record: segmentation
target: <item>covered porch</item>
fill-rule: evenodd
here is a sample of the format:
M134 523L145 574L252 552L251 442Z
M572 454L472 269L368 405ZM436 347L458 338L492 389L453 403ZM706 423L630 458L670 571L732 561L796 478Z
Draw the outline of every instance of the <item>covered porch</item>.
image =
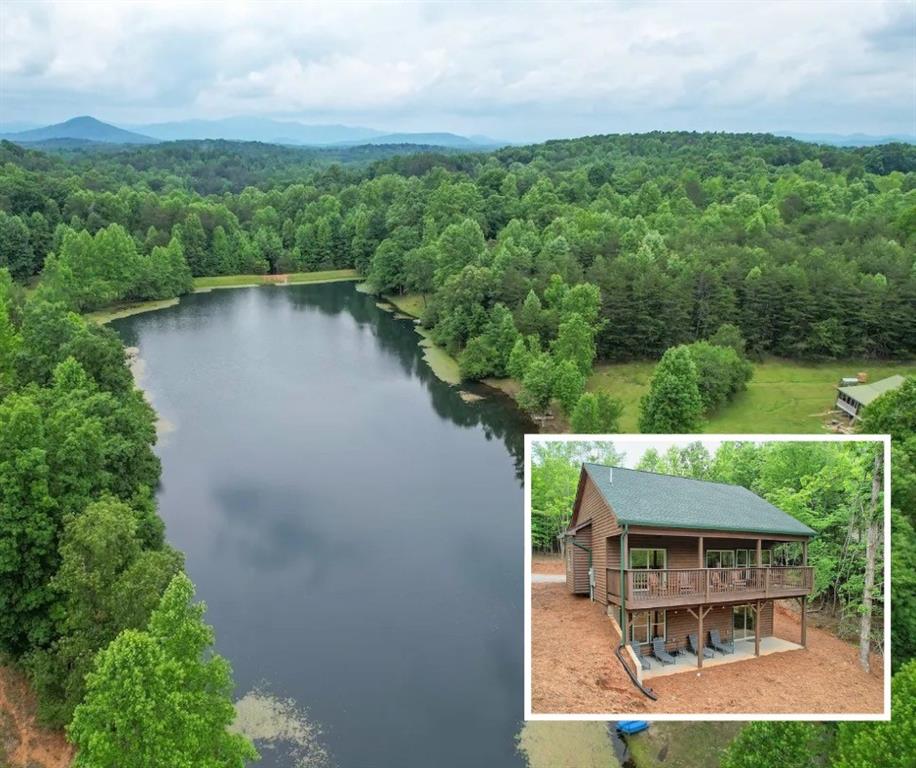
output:
M676 663L663 665L653 657L648 659L651 665L649 670L640 670L640 679L644 681L652 678L688 672L698 672L697 658L688 652L681 652L675 657ZM744 661L756 658L754 641L737 641L734 652L729 654L715 653L713 658L703 659L703 669ZM773 636L761 638L759 655L763 656L771 654L804 649L801 645Z

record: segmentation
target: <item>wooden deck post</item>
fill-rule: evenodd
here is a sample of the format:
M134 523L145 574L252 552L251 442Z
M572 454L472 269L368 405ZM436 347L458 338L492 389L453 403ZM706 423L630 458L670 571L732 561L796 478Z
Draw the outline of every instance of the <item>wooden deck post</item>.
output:
M756 602L755 621L755 656L759 657L760 653L761 627L760 629L761 604L760 601Z
M704 653L703 650L705 646L704 639L703 628L704 612L701 605L698 609L698 638L697 659L697 663L698 669L702 669Z
M801 599L801 646L807 648L806 637L806 611L807 597L803 596Z
M687 612L692 616L698 620L698 644L697 667L702 669L705 645L704 633L703 629L705 616L712 610L711 606L704 610L703 606L697 606L697 610L696 614L692 609L687 608Z
M756 542L756 560L755 564L758 568L762 566L762 541L759 537Z
M807 648L806 638L807 610L807 597L804 595L801 599L801 646ZM808 542L809 541L805 540L802 543L802 554L803 566L807 566ZM805 571L804 576L806 585L807 583L807 571Z
M703 547L704 549L704 537L700 536L698 539L698 561L697 568L703 568L704 566Z

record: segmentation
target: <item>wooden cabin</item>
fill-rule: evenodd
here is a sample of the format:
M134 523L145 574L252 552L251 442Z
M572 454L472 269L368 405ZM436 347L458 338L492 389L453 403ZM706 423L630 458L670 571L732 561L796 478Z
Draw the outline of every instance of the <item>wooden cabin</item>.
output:
M864 407L885 393L901 387L906 379L900 375L894 375L872 383L859 383L849 386L841 385L837 387L837 397L836 406L853 419L857 418Z
M669 652L686 650L688 634L696 634L707 646L710 629L718 630L722 641L753 642L756 656L760 654L760 640L773 634L775 599L798 598L801 603L801 646L806 644L805 606L814 582L813 568L807 565L807 545L815 531L743 487L594 464L583 464L570 524L565 534L568 589L574 593L589 594L619 620L625 638L648 656L654 638L662 638ZM702 667L702 652L696 663Z

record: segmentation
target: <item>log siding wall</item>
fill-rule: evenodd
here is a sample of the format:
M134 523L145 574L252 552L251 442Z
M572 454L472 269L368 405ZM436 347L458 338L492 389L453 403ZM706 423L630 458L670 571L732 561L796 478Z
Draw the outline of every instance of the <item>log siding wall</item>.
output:
M756 539L736 538L704 538L702 563L698 563L698 537L690 536L656 536L630 533L629 538L629 549L640 548L658 548L667 550L667 569L673 569L705 567L705 559L707 550L733 550L742 549L756 551ZM772 549L773 541L762 538L762 549Z
M570 542L567 544L566 557L567 567L566 578L568 589L575 594L589 594L589 582L588 575L589 559L588 552ZM575 533L574 540L580 545L592 548L592 526L588 525Z
M586 473L575 524L580 525L591 520L592 560L596 578L595 599L602 604L607 604L607 586L606 569L613 547L607 538L614 537L612 541L618 548L615 566L619 568L619 539L620 527L615 517L591 479ZM586 575L586 593L588 592Z

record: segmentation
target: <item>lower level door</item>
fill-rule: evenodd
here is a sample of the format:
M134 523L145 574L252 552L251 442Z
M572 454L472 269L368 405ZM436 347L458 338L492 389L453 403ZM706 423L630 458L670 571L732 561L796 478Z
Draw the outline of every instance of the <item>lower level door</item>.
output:
M755 616L749 605L743 605L733 607L733 631L735 640L753 640L755 636Z

